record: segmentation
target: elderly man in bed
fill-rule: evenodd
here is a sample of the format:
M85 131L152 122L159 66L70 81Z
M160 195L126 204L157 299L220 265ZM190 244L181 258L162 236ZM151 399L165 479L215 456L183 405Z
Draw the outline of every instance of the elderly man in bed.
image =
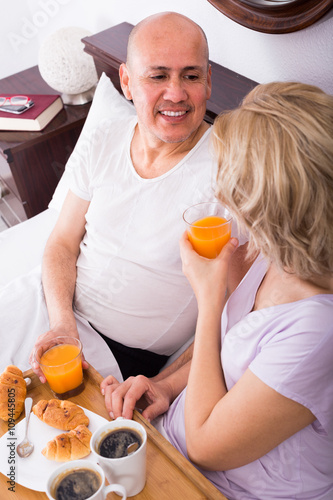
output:
M211 95L211 70L208 60L207 40L201 28L189 19L177 13L161 13L145 19L134 28L129 39L127 62L120 67L120 79L125 98L133 101L137 116L119 115L102 126L84 142L79 142L69 162L71 169L70 188L55 226L46 245L43 259L42 280L49 321L49 330L37 337L35 347L47 338L60 335L79 336L78 322L101 337L109 346L120 368L123 378L140 373L150 376L156 375L169 357L193 336L197 314L196 300L189 284L182 272L178 241L183 231L182 212L190 205L213 198L214 165L209 146L210 127L204 120L206 101ZM43 382L45 379L31 355L30 363ZM84 337L83 347L87 360L94 363L88 356ZM183 362L191 354L188 350L178 362Z

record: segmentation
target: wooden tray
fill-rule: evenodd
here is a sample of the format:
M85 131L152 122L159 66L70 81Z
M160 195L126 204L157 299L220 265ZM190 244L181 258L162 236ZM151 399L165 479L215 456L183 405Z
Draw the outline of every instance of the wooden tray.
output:
M195 500L200 499L227 500L225 496L221 493L153 427L139 412L135 412L134 419L142 424L146 429L148 437L147 450L147 484L141 493L131 498L141 500L168 500L185 499ZM91 366L85 372L85 390L80 394L70 400L100 415L108 420L111 420L105 408L104 400L99 387L103 377ZM15 492L8 491L7 477L0 473L0 482L1 500L47 500L46 494L34 491L17 484L15 486ZM31 383L28 387L28 395L33 398L34 405L41 399L50 399L54 397L47 384L41 384L38 377L29 369L23 376L31 378ZM8 431L7 422L0 420L0 436ZM113 493L106 498L116 500L120 497ZM25 417L23 413L16 423Z

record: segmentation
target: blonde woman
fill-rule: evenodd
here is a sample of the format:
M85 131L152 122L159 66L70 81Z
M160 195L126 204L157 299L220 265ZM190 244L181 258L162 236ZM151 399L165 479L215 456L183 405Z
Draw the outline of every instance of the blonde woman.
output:
M214 145L218 161L217 196L232 211L237 222L249 232L249 245L237 248L238 242L233 238L216 259L208 260L196 255L185 234L181 242L183 269L196 294L199 310L192 362L178 373L158 382L143 378L131 380L119 386L105 386L107 407L128 416L133 402L143 395L147 405L143 415L153 418L170 407L159 421L159 428L176 447L187 457L230 499L243 500L256 499L269 500L294 499L332 500L333 494L333 98L315 87L296 83L274 83L259 86L251 92L237 110L221 115L214 124Z

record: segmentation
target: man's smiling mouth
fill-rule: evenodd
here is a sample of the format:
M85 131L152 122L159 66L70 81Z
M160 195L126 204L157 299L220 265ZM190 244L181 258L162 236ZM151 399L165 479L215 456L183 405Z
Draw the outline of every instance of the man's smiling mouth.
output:
M178 112L170 111L160 111L161 114L166 116L175 117L186 115L187 111L176 111Z

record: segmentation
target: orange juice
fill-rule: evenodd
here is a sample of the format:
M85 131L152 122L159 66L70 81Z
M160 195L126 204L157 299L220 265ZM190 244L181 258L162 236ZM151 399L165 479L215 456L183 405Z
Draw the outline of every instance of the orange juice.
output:
M200 255L209 258L215 258L220 252L223 247L228 241L231 235L231 221L228 222L225 218L217 216L208 216L192 223L188 230L188 237L196 252Z
M83 381L82 362L80 353L80 349L77 345L67 344L58 344L45 352L40 359L41 367L52 391L58 395L61 395L77 388L81 385Z

